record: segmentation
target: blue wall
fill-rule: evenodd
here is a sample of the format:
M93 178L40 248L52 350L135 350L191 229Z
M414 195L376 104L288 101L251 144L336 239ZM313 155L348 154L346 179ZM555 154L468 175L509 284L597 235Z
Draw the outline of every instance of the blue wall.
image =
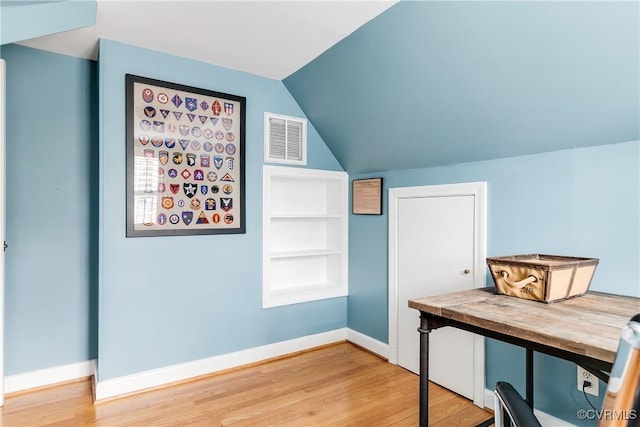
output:
M7 210L6 225L9 248L6 254L5 353L5 370L8 375L88 360L97 357L97 252L97 198L94 190L97 186L97 67L97 63L12 45L2 47L2 57L7 62L7 111L6 182Z
M298 116L304 115L281 82L102 39L100 46L99 74L100 112L100 208L99 381L155 368L208 357L344 327L346 323L346 297L262 310L262 283L262 213L263 116L265 111ZM124 73L129 73L247 97L246 151L246 234L144 238L125 238L125 110ZM308 133L308 159L310 168L341 170L340 166L311 126Z
M480 181L488 182L488 257L524 253L546 253L600 258L600 262L590 289L640 297L640 141L632 142L434 168L383 172L352 177L383 176L385 189L397 187ZM350 265L348 315L348 327L383 341L388 339L387 276L387 201L383 216L350 216ZM575 417L577 409L588 407L581 394L576 391L575 365L537 354L536 405L546 412L579 424ZM497 380L502 379L523 386L524 351L490 340L487 346L487 387L491 389ZM493 285L488 275L486 284Z

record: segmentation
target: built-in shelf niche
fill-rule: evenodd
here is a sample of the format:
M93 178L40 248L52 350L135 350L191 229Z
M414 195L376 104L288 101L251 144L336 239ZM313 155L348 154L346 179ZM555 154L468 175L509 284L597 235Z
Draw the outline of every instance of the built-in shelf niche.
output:
M345 172L329 171L287 167L263 166L263 308L343 296L347 295L348 241L348 178Z

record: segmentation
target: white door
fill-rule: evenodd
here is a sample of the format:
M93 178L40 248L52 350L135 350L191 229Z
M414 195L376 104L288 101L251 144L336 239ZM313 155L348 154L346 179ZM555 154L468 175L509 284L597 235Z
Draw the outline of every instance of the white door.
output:
M6 96L5 73L5 61L0 58L0 406L4 405L4 367L3 363L4 345L3 337L4 325L4 289L5 267L4 243L6 239L5 228L5 100Z
M394 204L390 209L390 316L396 315L396 322L390 321L390 344L396 347L397 364L418 374L419 368L419 312L407 307L407 300L456 291L466 290L484 286L485 269L484 262L484 184L471 185L472 191L463 185L419 187L390 190L389 202ZM470 333L449 327L430 332L429 361L429 372L430 380L472 400L479 405L483 405L484 383L484 340ZM393 310L391 306L392 299L397 308ZM395 292L395 298L391 297L391 292Z

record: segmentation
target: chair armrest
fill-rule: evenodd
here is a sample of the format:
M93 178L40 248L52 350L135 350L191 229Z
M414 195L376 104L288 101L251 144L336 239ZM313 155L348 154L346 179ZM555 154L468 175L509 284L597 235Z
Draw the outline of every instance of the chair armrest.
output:
M534 415L532 410L518 392L514 389L512 385L506 382L497 382L495 391L497 396L500 401L502 407L506 410L507 414L515 426L520 427L541 427L541 425Z

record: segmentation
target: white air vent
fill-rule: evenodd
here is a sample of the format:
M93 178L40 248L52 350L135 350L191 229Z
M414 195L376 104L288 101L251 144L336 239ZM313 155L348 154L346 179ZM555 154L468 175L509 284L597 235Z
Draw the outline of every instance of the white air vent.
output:
M307 120L303 118L292 117L270 113L265 113L265 162L306 165L307 140L306 135Z

